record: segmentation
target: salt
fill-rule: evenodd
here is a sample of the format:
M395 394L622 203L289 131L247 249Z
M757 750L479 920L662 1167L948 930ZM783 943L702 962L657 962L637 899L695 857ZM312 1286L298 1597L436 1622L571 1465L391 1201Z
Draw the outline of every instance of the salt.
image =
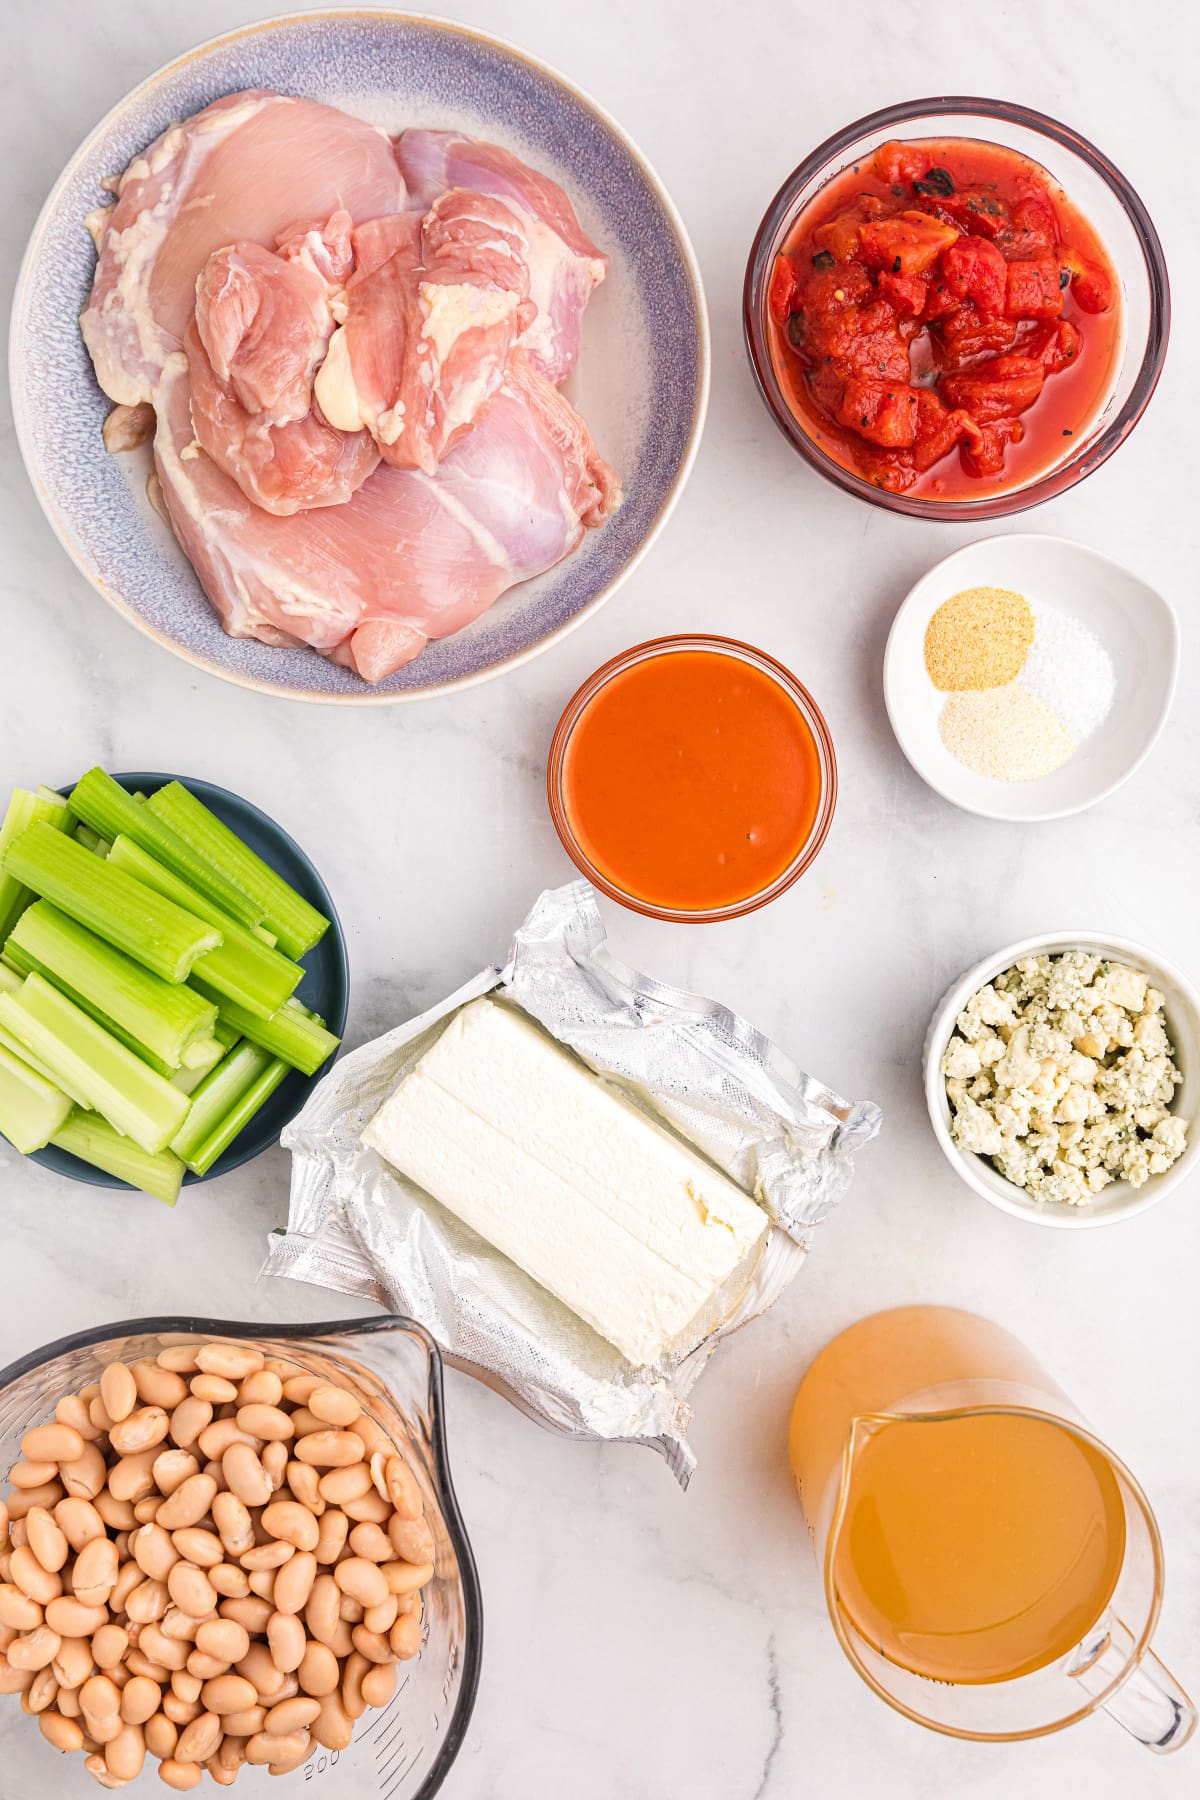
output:
M1096 731L1110 712L1115 692L1115 676L1112 661L1099 639L1077 619L1048 606L1033 605L1035 627L1032 645L1019 674L1020 684L1055 712L1077 744Z

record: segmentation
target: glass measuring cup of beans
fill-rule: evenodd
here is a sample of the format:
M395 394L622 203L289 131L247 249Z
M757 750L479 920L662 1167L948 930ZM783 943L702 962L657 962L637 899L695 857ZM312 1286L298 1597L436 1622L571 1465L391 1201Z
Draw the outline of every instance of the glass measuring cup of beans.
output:
M434 1572L422 1591L421 1646L416 1655L397 1664L396 1692L384 1707L362 1713L346 1749L317 1748L290 1776L292 1788L325 1800L428 1800L439 1791L465 1736L478 1685L482 1636L482 1608L474 1561L451 1483L444 1423L441 1357L424 1328L403 1316L384 1316L329 1324L267 1326L185 1317L152 1318L107 1325L60 1339L0 1370L0 1469L6 1473L22 1456L21 1441L32 1428L54 1419L58 1401L101 1379L106 1367L152 1362L172 1347L211 1345L244 1347L353 1394L367 1418L391 1441L415 1483L434 1545ZM15 1697L0 1697L0 1757L6 1774L0 1786L29 1800L80 1800L99 1791L80 1755L58 1756ZM236 1784L241 1793L279 1792L266 1767L243 1765ZM158 1766L148 1757L139 1786L148 1786Z

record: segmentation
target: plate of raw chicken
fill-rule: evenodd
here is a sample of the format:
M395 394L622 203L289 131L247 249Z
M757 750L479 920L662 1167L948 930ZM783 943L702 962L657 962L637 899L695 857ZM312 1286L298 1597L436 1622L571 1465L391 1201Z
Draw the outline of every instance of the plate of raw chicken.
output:
M579 623L617 588L656 537L688 476L704 419L709 357L704 299L694 256L670 199L629 139L572 85L523 53L462 27L396 14L337 11L267 21L211 42L150 77L100 124L68 164L36 225L17 288L10 348L15 417L28 472L52 525L84 575L135 625L201 669L247 686L312 701L398 701L465 686L520 663Z

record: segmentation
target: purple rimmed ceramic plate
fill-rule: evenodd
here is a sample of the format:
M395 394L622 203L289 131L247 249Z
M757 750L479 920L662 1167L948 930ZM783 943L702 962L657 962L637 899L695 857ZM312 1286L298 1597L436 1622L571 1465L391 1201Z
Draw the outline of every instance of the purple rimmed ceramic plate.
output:
M134 625L192 665L240 685L301 700L378 704L420 698L478 682L520 664L583 621L627 578L663 526L689 475L703 425L709 382L708 326L699 269L681 221L657 177L618 126L569 82L521 51L461 25L365 9L297 14L240 28L183 56L144 81L101 122L67 164L35 227L18 280L10 338L10 377L19 443L38 499L66 550L96 589ZM77 325L96 261L83 216L104 198L100 185L174 120L243 88L268 88L337 105L397 132L408 124L445 125L502 143L564 185L589 233L611 259L609 276L587 309L580 365L569 389L603 454L623 476L626 498L619 512L558 568L514 589L465 631L429 645L419 658L374 688L312 651L282 649L224 635L182 550L145 498L150 451L109 456L100 433L110 404L97 386Z

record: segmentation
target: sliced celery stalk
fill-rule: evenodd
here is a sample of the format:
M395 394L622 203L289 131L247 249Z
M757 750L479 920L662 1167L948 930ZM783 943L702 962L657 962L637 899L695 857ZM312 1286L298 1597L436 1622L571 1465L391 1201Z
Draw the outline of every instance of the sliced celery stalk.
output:
M197 961L194 972L220 993L260 1017L269 1018L292 995L303 976L303 969L232 919L130 839L119 835L109 856L113 864L173 902L217 927L222 932L223 944Z
M202 1068L211 1069L225 1053L225 1046L214 1036L210 1035L196 1040L186 1049L180 1066L187 1069Z
M184 1171L183 1162L167 1149L151 1155L102 1119L76 1111L72 1113L63 1126L54 1133L51 1141L58 1147L92 1165L100 1168L172 1207L176 1204Z
M166 1148L187 1116L189 1100L36 973L28 975L20 996L0 995L0 1022L58 1075L84 1094L90 1106L151 1154Z
M101 1009L70 986L68 982L22 948L10 937L5 951L22 975L37 973L55 987L113 1037L162 1076L169 1078L174 1072L177 1064L162 1059Z
M187 1117L171 1142L170 1148L190 1165L193 1154L202 1147L242 1096L270 1066L272 1059L267 1052L250 1043L243 1043L227 1054L195 1091Z
M194 1058L190 1066L186 1064L170 1077L172 1084L185 1094L191 1096L207 1076L225 1056L227 1047L215 1037L199 1041L188 1050L189 1058Z
M69 798L70 810L110 842L123 833L241 923L251 926L263 918L265 908L224 872L196 850L174 828L155 813L148 800L141 804L100 768L95 766L80 779Z
M90 1110L90 1103L59 1074L39 1058L25 1044L2 1025L0 1025L0 1047L27 1065L51 1084L62 1089L75 1104L85 1110Z
M23 974L13 968L10 964L0 961L0 993L14 993L18 991L23 983Z
M237 1028L221 1018L218 1013L218 1019L213 1028L213 1036L225 1050L233 1048L241 1039L241 1035Z
M164 981L42 899L22 914L5 949L25 951L56 984L103 1025L114 1024L134 1040L130 1048L145 1047L173 1073L193 1041L210 1036L217 1009L186 986Z
M280 947L288 956L299 957L314 945L328 929L329 922L180 783L172 781L148 799L148 810L186 841L212 867L234 882L260 906L259 918L276 935Z
M35 794L19 787L12 794L0 828L0 943L6 938L20 913L33 897L29 887L2 867L4 854L10 844L32 824L42 821L60 831L64 830L68 822L68 809L61 797L48 790L40 790Z
M230 1146L292 1070L281 1059L275 1058L243 1093L207 1139L188 1159L188 1167L199 1176L203 1176Z
M0 1047L0 1132L24 1155L42 1148L65 1122L72 1108L68 1096L19 1058Z
M257 1017L211 990L202 980L195 983L204 997L217 1000L222 1019L242 1036L310 1076L334 1053L341 1041L320 1020L312 1019L297 1005L289 1003L268 1020Z
M172 983L185 980L197 958L221 943L220 932L105 861L92 855L70 837L64 836L43 823L35 823L10 844L2 857L2 868L141 964Z
M81 823L76 826L72 835L88 850L102 857L107 857L109 849L108 842L85 824Z

